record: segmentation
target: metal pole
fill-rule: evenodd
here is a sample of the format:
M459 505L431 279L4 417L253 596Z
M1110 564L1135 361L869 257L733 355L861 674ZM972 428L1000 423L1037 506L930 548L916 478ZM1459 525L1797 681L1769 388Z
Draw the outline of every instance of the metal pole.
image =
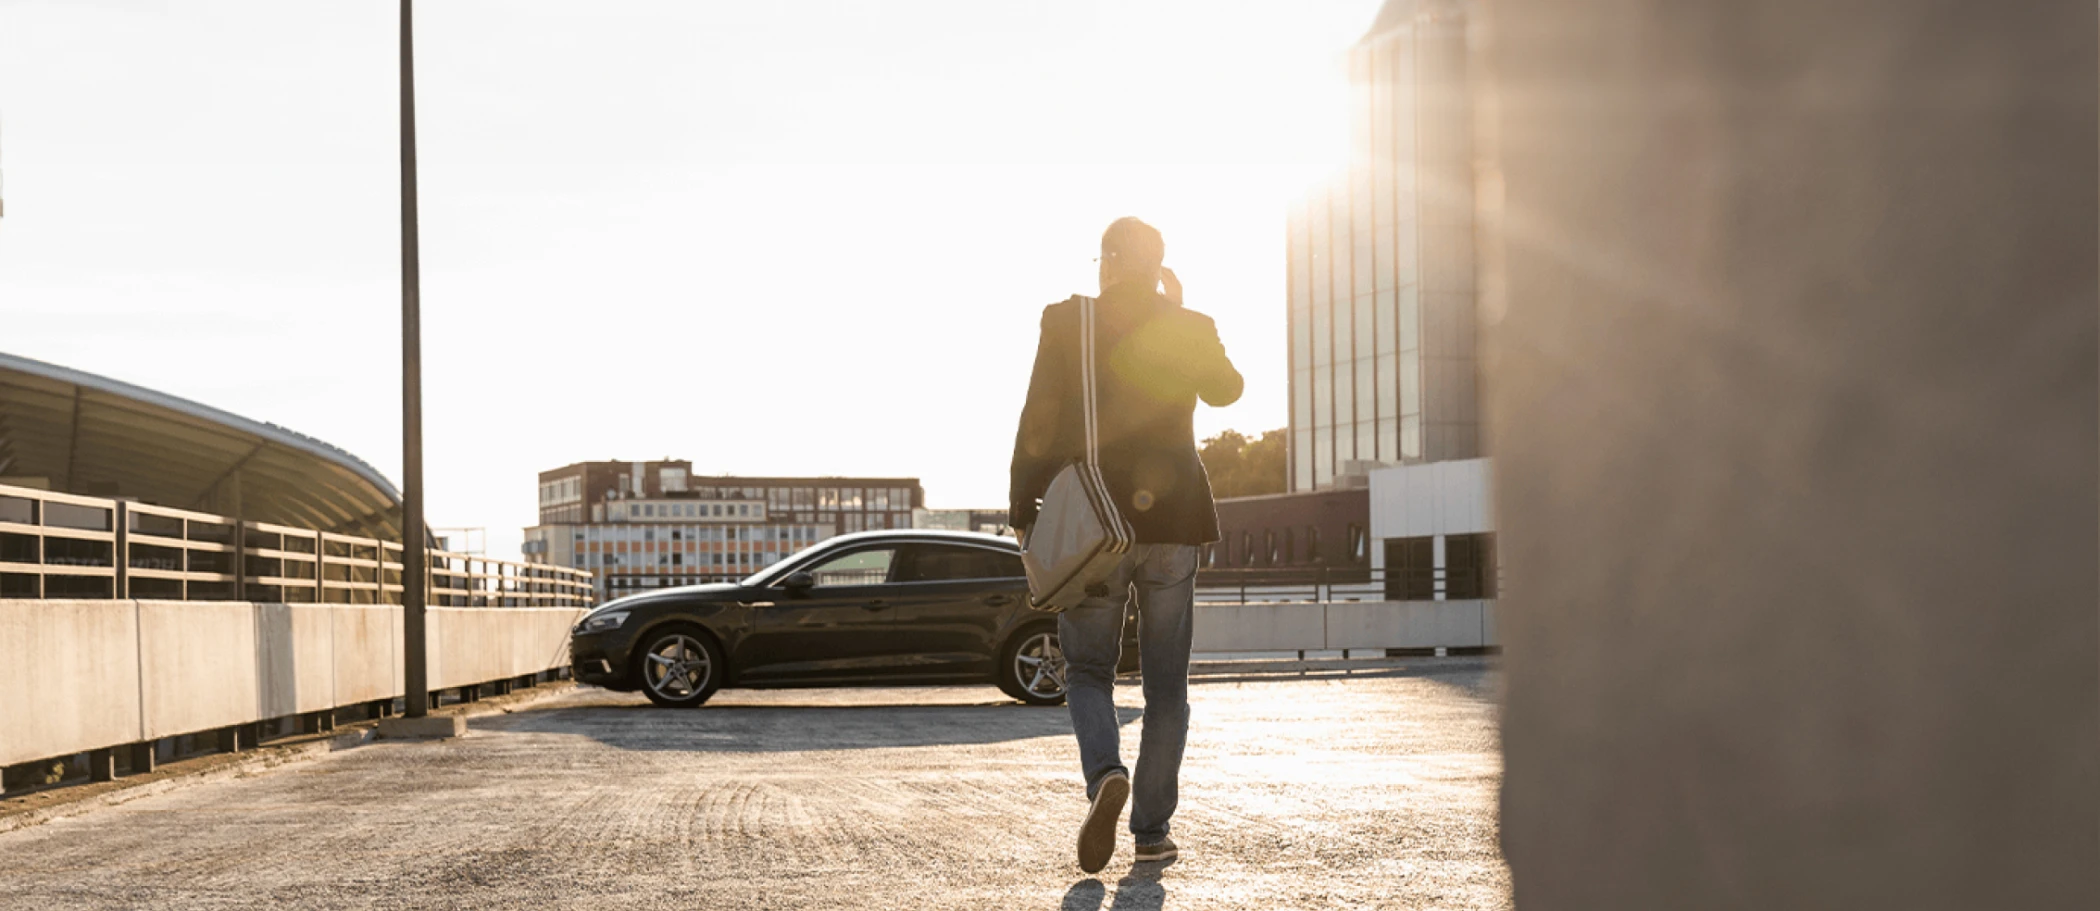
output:
M229 555L232 564L233 584L233 598L237 601L248 601L246 581L245 507L240 472L236 470L227 478L233 490L233 507L230 517L232 521L232 548Z
M403 505L403 559L402 564L404 628L405 701L407 717L424 717L428 711L425 612L426 602L421 420L419 271L412 19L412 0L401 0L399 25L402 283Z

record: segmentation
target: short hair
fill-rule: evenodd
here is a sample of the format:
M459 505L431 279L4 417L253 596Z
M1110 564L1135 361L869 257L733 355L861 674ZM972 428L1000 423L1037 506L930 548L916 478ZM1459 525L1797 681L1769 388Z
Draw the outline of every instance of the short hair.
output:
M1104 261L1113 260L1122 270L1157 270L1164 262L1164 241L1158 230L1135 217L1122 217L1111 223L1102 236L1101 251Z

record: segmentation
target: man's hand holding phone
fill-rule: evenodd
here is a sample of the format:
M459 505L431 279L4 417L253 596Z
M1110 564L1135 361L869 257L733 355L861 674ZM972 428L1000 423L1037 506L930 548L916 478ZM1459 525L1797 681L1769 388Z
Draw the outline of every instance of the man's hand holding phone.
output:
M1181 282L1172 270L1163 266L1160 269L1160 281L1164 296L1176 306L1183 306L1183 294Z

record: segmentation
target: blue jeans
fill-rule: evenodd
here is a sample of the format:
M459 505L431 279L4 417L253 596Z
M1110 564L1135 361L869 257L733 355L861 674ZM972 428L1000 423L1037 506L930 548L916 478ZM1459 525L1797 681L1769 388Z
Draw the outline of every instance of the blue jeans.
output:
M1178 773L1185 747L1189 714L1187 677L1192 643L1192 607L1198 548L1180 544L1137 544L1107 582L1110 597L1087 599L1059 616L1059 636L1067 666L1067 703L1078 743L1090 800L1103 777L1116 770L1129 774L1120 757L1120 734L1113 694L1126 608L1133 589L1140 612L1139 640L1145 705L1137 771L1131 778L1134 798L1128 825L1138 844L1153 844L1166 837L1178 799Z

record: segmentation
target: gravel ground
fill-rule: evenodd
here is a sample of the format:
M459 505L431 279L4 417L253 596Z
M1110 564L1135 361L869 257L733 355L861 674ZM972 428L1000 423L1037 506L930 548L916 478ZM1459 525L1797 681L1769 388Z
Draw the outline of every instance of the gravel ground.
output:
M1175 835L1184 853L1176 864L1132 866L1128 836L1099 878L1080 874L1070 852L1084 802L1064 709L1014 705L991 688L727 691L699 711L656 711L639 698L588 688L512 715L474 718L469 736L446 743L383 743L226 781L211 781L0 836L0 908L423 908L756 909L811 908L988 909L1509 908L1509 876L1496 848L1495 797L1500 771L1490 664L1441 661L1401 675L1198 683ZM1122 688L1126 747L1135 748L1141 701L1136 686Z

